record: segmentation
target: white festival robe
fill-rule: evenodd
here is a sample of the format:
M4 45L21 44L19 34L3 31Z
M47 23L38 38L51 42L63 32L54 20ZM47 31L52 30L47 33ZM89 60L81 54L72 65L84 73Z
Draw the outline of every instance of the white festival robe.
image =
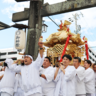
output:
M0 76L4 75L4 72L6 71L0 71ZM0 82L2 80L1 78Z
M96 96L96 71L95 73L95 96Z
M6 71L0 71L0 76L4 75L4 72ZM2 78L0 81L1 83ZM1 90L0 92L1 94Z
M96 94L95 93L95 75L93 69L89 68L86 70L85 71L85 80L84 78L85 83L86 93Z
M31 63L33 64L28 65L20 66L22 65L17 66L17 64L13 64L12 66L9 66L10 69L18 73L22 72L21 73L22 82L24 93L25 96L31 95L37 93L42 93L41 82L40 83L39 70L40 68L44 59L42 56L42 59L39 53L38 56L36 60Z
M5 92L13 96L14 91L15 77L15 72L11 70L7 67L5 69L4 75L0 83L0 90L2 95L2 92ZM5 62L10 65L12 65L13 61L12 59L7 59Z
M50 66L47 68L43 68L41 67L39 71L41 73L39 74L44 74L46 78L46 81L44 78L40 77L42 88L42 95L45 96L54 96L54 94L56 83L54 81L55 68L54 68Z
M84 79L85 75L85 69L83 67L79 66L76 70L75 83L76 81L75 85L76 83L76 95L83 94L81 95L86 94L85 85Z
M21 75L20 74L16 74L15 81L14 94L14 96L24 96L24 93L22 85Z
M67 68L65 70L65 75L60 69L57 76L55 80L56 84L57 82L56 86L55 95L53 96L60 96L58 95L65 96L75 96L76 92L75 91L75 82L76 70L74 66L67 66Z

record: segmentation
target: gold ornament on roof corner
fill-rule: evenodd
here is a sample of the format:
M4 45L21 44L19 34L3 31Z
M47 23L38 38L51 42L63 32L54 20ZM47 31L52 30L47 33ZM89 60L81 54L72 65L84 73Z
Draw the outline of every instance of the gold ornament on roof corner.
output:
M85 36L84 41L88 41L88 40Z

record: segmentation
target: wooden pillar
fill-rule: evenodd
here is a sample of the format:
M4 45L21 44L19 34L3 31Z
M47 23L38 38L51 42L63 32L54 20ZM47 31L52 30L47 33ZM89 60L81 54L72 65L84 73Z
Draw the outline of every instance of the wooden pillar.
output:
M27 37L26 52L24 53L29 54L32 56L33 56L34 59L36 59L38 52L38 45L39 37L41 36L42 24L42 20L40 12L40 9L43 3L40 2L42 1L30 1L30 5L29 18L28 26L29 26Z

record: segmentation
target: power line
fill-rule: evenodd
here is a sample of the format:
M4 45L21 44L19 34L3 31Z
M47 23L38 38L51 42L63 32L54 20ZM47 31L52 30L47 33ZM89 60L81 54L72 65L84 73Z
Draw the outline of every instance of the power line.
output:
M48 17L53 23L59 27L59 26L53 19L48 16Z
M81 29L81 25L79 25L78 26L77 21L80 16L81 15L83 16L83 14L77 14L76 12L74 15L73 13L73 18L69 18L69 21L74 22L75 20L75 26L76 30L74 31L77 35L79 33Z

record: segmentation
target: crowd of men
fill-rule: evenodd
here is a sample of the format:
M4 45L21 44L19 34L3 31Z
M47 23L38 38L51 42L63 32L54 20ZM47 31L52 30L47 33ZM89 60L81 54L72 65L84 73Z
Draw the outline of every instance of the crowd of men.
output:
M65 54L62 58L63 59L59 66L57 67L52 67L51 65L51 61L49 57L43 57L43 49L42 44L39 44L38 42L38 44L40 48L38 56L36 60L34 62L32 56L28 55L24 55L24 59L21 59L14 62L12 59L6 59L4 63L4 67L0 72L0 95L3 96L96 96L95 94L96 92L95 93L96 71L96 64L93 65L93 70L91 67L92 64L90 60L85 60L84 63L84 67L80 66L81 62L81 59L78 57L74 57L73 60L73 65L75 66L71 66L69 65L72 59L73 58L69 55ZM18 61L21 61L22 65L18 65Z

